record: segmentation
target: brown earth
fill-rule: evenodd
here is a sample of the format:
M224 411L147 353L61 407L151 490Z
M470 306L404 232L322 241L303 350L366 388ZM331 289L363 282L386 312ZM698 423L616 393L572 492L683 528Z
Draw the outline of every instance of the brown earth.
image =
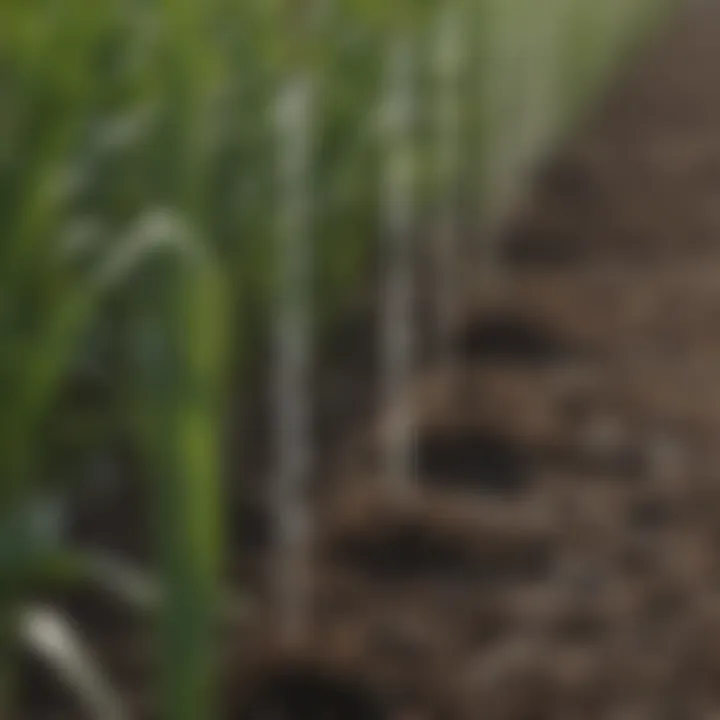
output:
M269 522L259 499L238 501L232 573L255 601L255 614L228 641L228 717L246 720L672 720L710 720L720 715L720 326L720 4L706 2L689 8L643 55L560 156L539 173L531 199L517 214L504 244L505 282L491 299L483 287L470 288L452 364L427 363L414 380L413 397L418 409L417 493L402 506L392 502L378 480L374 423L368 398L374 396L371 323L360 321L346 337L352 348L329 356L319 384L323 479L316 491L315 601L308 642L289 653L278 650L262 572L267 566ZM141 705L147 677L123 614L92 599L71 609L102 645L108 665ZM96 512L80 534L114 536L111 522ZM27 717L66 718L55 695Z

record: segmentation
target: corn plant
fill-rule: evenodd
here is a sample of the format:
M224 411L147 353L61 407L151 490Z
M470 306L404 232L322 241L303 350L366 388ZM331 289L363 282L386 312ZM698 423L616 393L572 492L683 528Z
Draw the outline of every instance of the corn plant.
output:
M462 83L467 56L467 36L468 4L459 0L444 5L438 11L434 53L436 94L433 99L435 105L437 182L434 238L432 248L433 263L436 269L434 320L434 347L436 355L441 358L448 350L457 313L460 245L458 220L460 211L460 196L462 175L463 115Z
M24 626L25 600L37 586L57 577L69 582L90 574L82 555L62 548L51 525L37 518L47 489L39 450L49 414L74 365L90 325L99 321L105 299L121 285L130 285L126 274L144 263L142 247L130 247L112 231L112 221L126 214L119 206L121 183L89 198L84 194L93 158L86 145L108 86L103 55L122 27L123 10L132 10L131 5L86 3L79 0L70 7L3 4L1 24L5 33L2 59L4 116L10 141L3 145L1 162L2 206L0 321L2 415L0 419L0 628L2 716L12 717L13 649L22 630L37 646L36 623ZM221 525L217 508L217 397L224 334L223 301L217 299L221 280L200 249L184 259L175 259L184 269L174 277L160 299L155 294L140 313L144 323L161 317L155 333L170 332L161 357L155 356L134 376L135 388L152 372L165 383L146 382L135 415L158 493L152 499L157 512L163 586L164 664L167 677L164 704L166 717L205 717L210 707L211 645L219 550L215 537ZM208 77L196 75L197 62L181 65L175 56L171 64L181 75L172 88L176 101L192 101L179 109L186 138L204 138L195 109L206 110L207 104L194 105L184 82L193 81L205 88ZM202 195L202 149L187 143L182 173L172 176L177 201L194 212ZM199 55L190 45L195 20L172 6L166 19L176 18L171 37L186 44L190 59ZM143 75L132 89L140 97L157 100L153 79Z
M43 424L69 373L78 346L99 303L102 290L91 273L78 272L72 250L62 242L73 234L68 210L72 200L73 167L70 161L87 107L94 71L87 61L109 20L106 7L90 7L80 22L70 25L57 18L57 8L26 7L17 3L3 4L0 20L3 30L1 65L4 139L0 157L2 232L0 236L0 392L3 397L0 428L0 715L12 716L13 651L23 598L36 581L53 567L56 539L43 523L33 522L33 509L40 501L43 487L39 449ZM51 66L43 60L46 54L58 56L57 63ZM45 126L46 113L53 117L52 127Z
M318 8L312 5L303 5L298 8L286 7L280 31L289 45L288 69L279 89L276 108L278 197L277 259L279 280L275 316L275 351L276 373L274 385L277 466L273 483L273 508L277 530L275 590L282 638L290 643L305 637L309 594L309 569L310 523L307 498L312 471L312 438L310 432L312 417L309 390L311 364L312 310L311 273L313 262L312 213L313 179L311 174L315 132L316 80L308 60L304 26Z
M227 300L224 279L210 251L186 218L174 212L157 211L143 218L132 231L133 244L126 262L132 262L134 253L144 257L140 280L144 289L135 291L128 328L130 368L133 374L128 393L128 414L145 457L150 489L148 497L152 512L163 594L159 626L162 652L160 686L162 716L172 719L210 717L217 709L216 700L218 612L222 597L219 580L221 567L223 521L220 496L220 444L226 386Z
M381 93L381 118L380 149L387 159L380 186L382 201L382 217L384 276L383 315L380 338L383 401L386 417L384 432L384 473L390 492L399 499L412 491L413 475L414 428L408 390L414 359L413 233L416 215L416 158L414 140L417 119L416 94L417 55L416 30L402 12L406 8L402 7L394 21L400 21L388 38L384 84Z

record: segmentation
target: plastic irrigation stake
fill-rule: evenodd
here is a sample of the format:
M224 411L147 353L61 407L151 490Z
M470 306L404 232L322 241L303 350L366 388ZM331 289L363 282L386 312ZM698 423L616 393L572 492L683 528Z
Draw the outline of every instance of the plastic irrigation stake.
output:
M310 538L310 523L306 495L312 464L310 426L311 300L310 274L311 262L310 214L312 114L314 92L313 79L309 71L300 71L287 77L279 92L276 113L278 164L279 209L277 239L277 260L279 267L278 301L274 323L275 359L274 396L277 463L274 476L272 506L277 524L277 546L273 579L275 599L278 605L279 623L282 638L290 643L300 640L305 630L310 590L310 574L308 566Z
M415 63L412 36L404 33L391 41L385 72L385 85L381 102L381 144L385 159L384 175L381 182L382 222L384 233L384 290L381 335L380 341L385 425L383 429L384 459L383 471L387 488L395 498L404 498L412 491L413 483L414 430L413 411L407 390L413 366L414 344L413 321L413 270L412 234L414 219L414 156L413 129L415 108L413 90Z

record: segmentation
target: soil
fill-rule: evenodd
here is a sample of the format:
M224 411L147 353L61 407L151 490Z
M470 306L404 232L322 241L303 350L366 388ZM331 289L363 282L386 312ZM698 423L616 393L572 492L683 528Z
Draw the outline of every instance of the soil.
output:
M720 48L720 2L690 4L635 62L561 154L539 171L530 197L513 218L503 245L503 286L489 297L486 287L468 287L451 360L425 362L413 380L412 396L417 412L417 482L414 494L401 504L391 498L378 471L378 418L368 398L376 397L371 301L318 371L318 425L322 473L315 494L314 601L305 642L294 648L279 647L265 582L271 528L262 493L263 451L242 466L243 497L233 502L231 576L255 604L249 621L226 633L226 717L244 720L706 720L720 717L720 334ZM143 717L149 712L146 634L127 630L137 622L106 599L94 597L63 599ZM126 549L137 546L137 500L129 498L78 520L77 535ZM28 719L80 717L44 677L35 677L45 691L28 693ZM235 432L259 446L267 426L261 411L251 414L253 433Z

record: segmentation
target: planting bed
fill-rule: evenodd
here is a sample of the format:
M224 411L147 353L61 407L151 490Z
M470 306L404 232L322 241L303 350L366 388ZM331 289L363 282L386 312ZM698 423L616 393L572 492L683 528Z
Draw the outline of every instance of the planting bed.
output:
M367 401L377 391L371 353L338 353L318 381L321 474L315 495L314 611L306 644L290 650L277 650L264 573L269 551L269 521L262 503L263 451L234 470L244 495L232 505L230 574L250 603L249 614L224 633L227 656L221 670L226 717L247 720L511 720L566 719L709 720L720 716L720 172L720 4L706 2L693 7L644 54L566 149L538 177L531 199L519 210L506 236L504 282L489 298L485 287L468 287L465 316L452 365L426 363L413 380L419 427L417 495L401 506L390 502L377 478L376 419ZM61 599L78 617L140 716L151 713L145 640L137 622L99 597ZM143 555L142 521L132 509L141 506L129 496L88 510L77 521L76 533ZM77 710L38 672L26 702L27 720L78 717ZM348 342L358 349L373 347L371 323L359 322ZM252 445L262 444L262 413L254 411ZM230 439L249 438L240 422Z

